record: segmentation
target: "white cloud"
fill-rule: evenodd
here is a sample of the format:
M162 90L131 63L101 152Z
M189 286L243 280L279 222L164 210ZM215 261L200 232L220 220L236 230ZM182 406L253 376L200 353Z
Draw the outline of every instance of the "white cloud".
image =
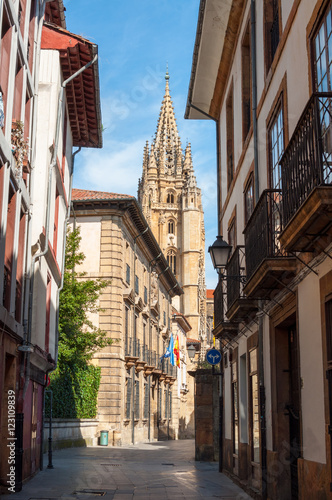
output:
M91 149L85 150L77 160L75 168L74 187L84 189L96 190L124 194L137 195L137 190L138 180L142 172L142 162L145 138L141 138L129 143L109 141L106 147L100 150Z

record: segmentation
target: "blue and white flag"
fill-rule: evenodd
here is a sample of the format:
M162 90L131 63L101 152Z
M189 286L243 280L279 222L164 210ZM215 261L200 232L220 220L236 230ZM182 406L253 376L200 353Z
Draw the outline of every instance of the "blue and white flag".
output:
M172 334L170 340L170 341L166 351L164 355L162 357L161 355L160 361L165 358L167 358L171 357L171 364L172 362L172 354L174 360L174 340Z
M0 128L3 128L4 126L4 117L5 119L4 112L4 106L3 101L2 92L0 92Z

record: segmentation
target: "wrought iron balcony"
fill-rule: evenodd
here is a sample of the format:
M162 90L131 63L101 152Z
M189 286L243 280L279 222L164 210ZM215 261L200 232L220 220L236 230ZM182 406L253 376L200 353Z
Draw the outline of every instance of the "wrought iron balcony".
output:
M257 302L252 299L248 299L244 293L244 287L246 282L245 269L245 252L243 246L237 246L229 260L226 267L227 293L227 310L226 315L229 320L234 321L249 320L251 313L257 310Z
M281 190L265 190L262 194L250 218L244 231L245 239L246 270L247 280L244 291L247 297L258 298L266 298L270 297L274 290L281 287L289 282L294 275L296 268L296 259L288 255L283 249L280 243L279 238L282 228L281 205Z
M314 251L318 237L326 236L331 229L332 209L332 92L327 93L313 94L302 114L296 128L280 162L282 173L282 207L284 223L284 230L279 238L285 249L295 251Z

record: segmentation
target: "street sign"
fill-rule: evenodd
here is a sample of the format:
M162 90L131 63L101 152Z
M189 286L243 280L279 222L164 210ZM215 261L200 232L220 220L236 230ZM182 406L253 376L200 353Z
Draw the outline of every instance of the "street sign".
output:
M221 360L221 356L220 352L216 349L210 349L206 354L206 360L209 364L214 365L218 364Z

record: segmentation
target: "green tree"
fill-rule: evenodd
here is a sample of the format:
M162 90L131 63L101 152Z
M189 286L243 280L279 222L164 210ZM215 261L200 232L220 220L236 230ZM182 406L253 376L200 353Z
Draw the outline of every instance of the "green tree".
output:
M60 371L69 367L72 369L76 366L86 366L88 362L92 357L94 352L112 343L112 340L106 337L106 332L96 327L89 318L89 313L101 311L98 305L99 298L102 292L111 282L100 279L90 279L86 278L86 273L76 271L77 267L84 262L85 256L79 249L81 239L79 227L72 231L68 230L66 246L64 281L63 288L60 295L59 316L59 353L58 362Z

